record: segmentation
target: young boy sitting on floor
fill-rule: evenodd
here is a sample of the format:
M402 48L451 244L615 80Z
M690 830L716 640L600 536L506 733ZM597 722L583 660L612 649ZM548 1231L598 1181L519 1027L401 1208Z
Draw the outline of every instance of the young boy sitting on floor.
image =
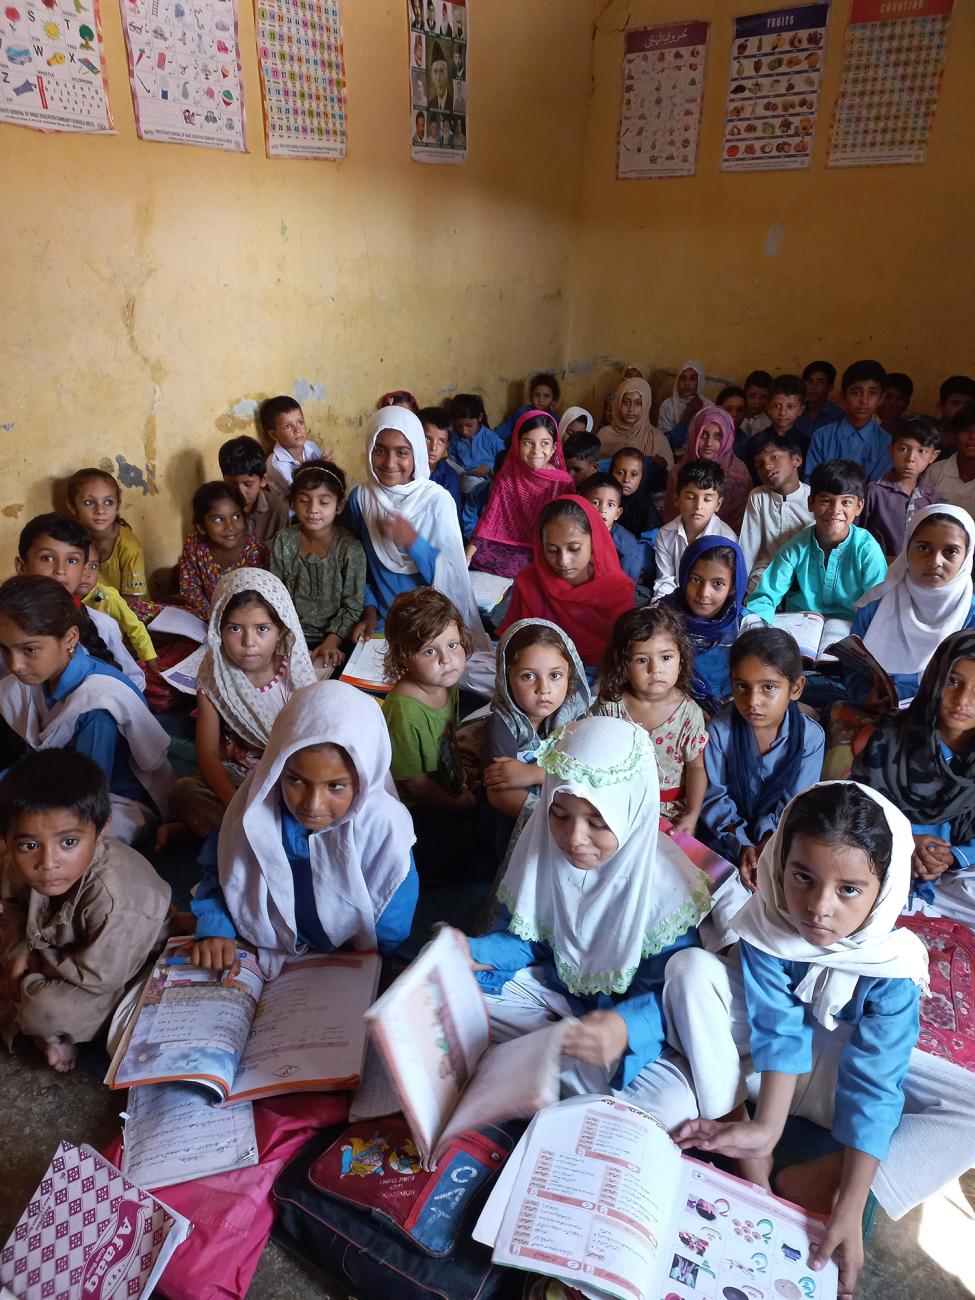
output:
M961 407L951 421L950 430L951 443L957 448L953 454L933 465L927 475L927 486L938 493L941 500L960 506L972 514L975 510L975 402L969 402Z
M590 478L599 472L598 464L601 454L601 446L599 438L593 432L576 432L567 437L563 447L567 470L572 477L577 491Z
M861 467L865 481L877 480L891 469L889 436L876 417L886 378L883 366L877 361L868 359L855 362L845 370L842 379L842 388L845 416L832 424L821 426L813 433L806 458L805 473L807 480L818 465L828 461L842 459L854 461Z
M265 453L255 438L245 435L226 441L218 451L219 468L225 483L238 488L245 505L245 515L248 531L253 539L269 546L275 534L289 524L289 510L286 498L265 490L268 486L267 469Z
M5 843L0 875L0 1025L34 1038L52 1068L62 1072L74 1068L77 1043L92 1040L107 1022L126 989L166 937L171 891L146 860L130 846L105 837L111 812L106 775L92 759L71 750L54 748L33 752L21 759L0 782L0 833Z
M716 516L723 499L725 478L722 468L712 461L690 460L681 465L677 475L677 517L659 529L654 546L656 569L653 596L656 601L676 590L681 559L688 546L700 536L717 535L736 541L736 533Z
M637 584L643 582L647 555L644 544L619 522L623 512L622 499L622 486L611 474L593 473L578 488L578 494L592 504L609 530L623 572Z
M802 464L802 452L799 444L790 438L781 439L768 432L755 446L755 467L760 483L749 495L738 540L749 571L748 594L754 590L772 558L785 543L814 521L809 506L809 488L799 477Z
M309 439L301 405L289 395L281 395L266 400L260 407L259 416L262 430L273 445L266 459L267 485L271 492L287 499L295 469L308 460L323 458L325 453L316 443Z
M867 485L864 511L859 524L877 540L889 562L902 553L907 526L918 510L941 501L941 496L929 484L926 472L938 458L940 435L936 421L930 415L905 416L898 424L891 438L891 456L894 467L881 478Z

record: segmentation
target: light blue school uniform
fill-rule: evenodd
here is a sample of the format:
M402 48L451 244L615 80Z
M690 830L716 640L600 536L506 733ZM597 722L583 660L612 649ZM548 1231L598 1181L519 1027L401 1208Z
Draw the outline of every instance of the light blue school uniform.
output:
M815 466L836 459L846 459L854 461L862 468L866 482L878 480L892 469L890 451L891 435L873 418L860 429L855 429L847 418L843 417L831 424L821 426L812 435L803 470L803 477L807 482Z
M845 417L844 411L831 401L827 400L816 417L811 417L805 406L794 423L793 430L807 446L810 442L814 433L821 428L843 421Z
M469 439L461 436L454 432L450 434L448 446L448 457L450 461L461 466L464 471L469 471L486 464L492 473L496 456L505 449L504 440L493 430L486 425L482 425L473 438Z
M365 608L371 605L378 610L377 632L382 630L386 613L396 596L419 586L430 586L434 585L435 565L440 552L419 535L406 552L416 567L417 573L397 573L385 566L379 558L364 522L358 497L359 489L354 488L339 523L359 540L365 552L367 564L367 573L363 599Z
M843 667L843 674L847 696L851 702L858 706L862 706L873 684L872 680L853 670ZM875 616L880 603L879 599L857 609L853 621L851 633L863 639ZM890 674L900 700L912 699L917 693L922 673L915 674ZM975 597L973 597L970 612L961 630L970 630L975 627Z
M515 426L522 415L535 408L529 405L524 405L516 409L515 413L504 420L495 428L495 433L501 439L502 444L506 444L512 436Z
M835 1017L854 1026L839 1061L832 1134L837 1143L882 1160L886 1157L890 1140L900 1121L904 1104L903 1084L919 1030L919 987L908 978L859 978L852 998ZM743 940L739 944L750 1033L750 1049L756 1071L804 1075L812 1069L814 1020L810 1006L796 997L796 987L808 973L808 964L768 955Z
M623 572L637 584L641 581L646 564L647 552L645 545L628 530L618 523L614 523L611 529L611 537Z
M780 605L787 611L813 611L827 618L853 619L856 602L874 586L882 582L887 573L887 564L881 547L869 533L854 525L842 543L832 549L827 559L816 537L814 525L810 525L788 541L771 560L746 607L747 613L756 615L770 626Z

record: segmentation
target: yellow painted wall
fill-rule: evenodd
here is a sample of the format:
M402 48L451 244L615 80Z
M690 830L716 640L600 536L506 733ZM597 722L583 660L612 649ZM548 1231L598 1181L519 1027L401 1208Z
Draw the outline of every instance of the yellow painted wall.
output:
M584 148L583 186L569 287L571 392L589 403L620 375L607 360L627 359L671 374L655 383L657 400L670 395L673 369L689 357L700 360L713 381L741 382L752 367L791 372L822 355L841 368L858 357L873 357L914 377L916 410L933 410L939 381L952 372L975 373L975 315L972 310L975 107L975 3L956 0L943 89L924 166L827 169L825 162L850 0L833 0L814 154L809 170L725 175L719 167L733 17L775 6L755 0L594 0L594 86ZM697 175L689 178L618 182L614 179L624 28L692 17L712 21Z
M534 367L558 365L566 354L566 281L589 72L591 19L587 6L574 0L489 0L472 13L470 163L461 169L409 161L406 0L346 0L343 9L349 96L349 157L343 163L265 158L251 3L238 0L250 155L139 141L135 133L119 15L114 0L101 0L116 137L49 135L0 124L0 225L3 235L5 318L0 337L0 576L9 571L19 528L32 514L51 508L55 483L83 464L124 456L152 485L124 491L124 513L144 539L150 569L176 561L194 486L217 473L216 450L227 435L255 429L240 402L294 389L299 379L315 392L304 404L311 431L356 474L361 468L361 420L381 392L408 385L429 401L452 385L483 391L492 414L508 407L510 383ZM558 40L558 59L542 56L548 39Z

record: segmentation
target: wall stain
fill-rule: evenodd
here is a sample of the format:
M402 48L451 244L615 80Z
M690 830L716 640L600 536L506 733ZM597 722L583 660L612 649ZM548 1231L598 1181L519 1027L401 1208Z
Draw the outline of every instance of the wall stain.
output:
M766 257L773 257L778 254L780 244L786 233L786 227L780 223L775 223L771 225L766 233L764 245L764 253Z
M8 422L0 424L0 430L7 431L12 431L15 427L15 422Z
M322 402L326 400L326 389L323 382L316 383L300 377L293 382L293 395L296 401L303 404L309 401Z
M227 410L218 417L214 423L218 431L225 434L236 434L241 432L254 433L255 419L260 403L263 399L263 395L258 398L244 398L229 404Z
M158 490L151 486L141 468L128 462L124 456L116 454L116 466L115 470L121 486L129 488L140 488L145 496Z
M162 403L162 384L167 372L162 362L148 357L139 344L135 334L135 321L137 302L137 292L153 274L154 268L148 268L140 279L135 292L131 292L126 296L123 306L123 319L130 348L147 370L153 386L151 404L143 425L142 439L145 462L144 470L137 470L121 457L116 456L121 478L123 462L127 473L138 472L138 481L126 482L127 486L140 487L144 495L157 495L159 490L156 481L157 437L157 413ZM148 202L139 209L138 221L142 223L143 229L139 237L143 237L151 220L151 206Z
M12 503L4 506L0 512L5 516L14 519L18 517L23 510L25 503Z

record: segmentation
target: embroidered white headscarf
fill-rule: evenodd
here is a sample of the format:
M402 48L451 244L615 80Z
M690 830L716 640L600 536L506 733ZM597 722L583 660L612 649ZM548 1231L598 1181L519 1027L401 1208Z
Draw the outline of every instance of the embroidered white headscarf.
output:
M659 786L651 740L643 728L625 720L590 716L573 722L541 747L535 759L546 773L539 802L516 844L498 896L511 913L510 930L521 937L550 944L558 975L570 992L577 994L626 992L642 960L665 949L703 917L711 907L709 880L667 836L659 835ZM615 853L597 867L583 871L572 866L557 847L549 827L549 808L560 791L592 802L619 842Z
M682 423L683 413L690 400L678 397L678 388L679 376L684 370L691 369L697 374L698 382L697 396L708 405L708 400L704 391L705 377L703 367L696 361L690 360L684 362L677 368L671 397L662 402L658 416L659 425L662 432L668 432L673 428Z
M893 927L908 898L914 842L910 822L892 803L872 789L857 783L823 782L810 789L853 784L881 806L893 838L891 862L871 913L857 932L827 947L819 947L804 939L787 911L784 887L784 831L796 798L784 808L778 827L764 849L758 863L758 890L731 921L731 929L749 944L763 952L785 960L808 963L809 970L796 988L796 995L811 1006L813 1016L829 1030L835 1026L837 1013L852 999L859 978L906 978L925 988L928 980L928 958L923 944L914 933Z

